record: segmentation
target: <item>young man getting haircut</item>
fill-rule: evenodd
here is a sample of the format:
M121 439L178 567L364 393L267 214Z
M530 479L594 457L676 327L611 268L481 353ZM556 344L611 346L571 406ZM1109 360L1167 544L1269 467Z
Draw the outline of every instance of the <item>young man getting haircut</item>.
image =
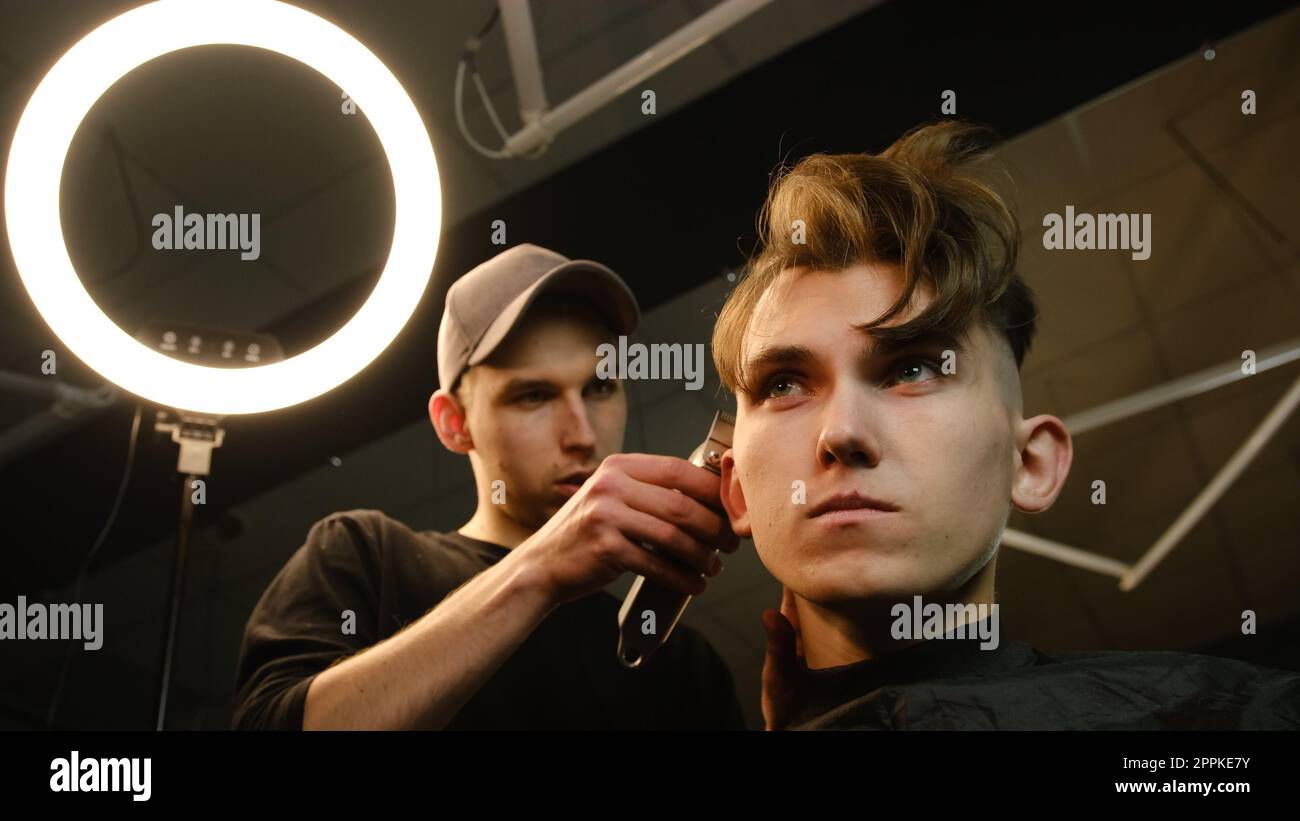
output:
M567 258L537 246L521 244L467 273L449 289L438 342L439 389L430 398L428 413L442 445L471 459L478 505L470 521L451 533L417 532L373 509L337 513L320 521L261 598L248 623L238 671L237 728L694 729L744 727L729 671L704 639L684 625L642 669L625 670L616 658L618 601L602 589L627 571L642 574L680 592L699 595L722 567L713 550L734 551L739 543L718 506L719 479L711 473L676 457L620 453L628 407L622 383L597 377L597 348L613 336L632 333L640 315L636 300L619 277L599 263ZM343 629L345 610L354 613L354 630Z
M735 439L722 464L722 499L736 533L753 538L762 562L786 588L781 610L763 613L769 648L763 676L764 713L769 728L1300 728L1300 675L1228 660L1175 652L1042 653L1021 642L997 641L994 580L998 546L1012 506L1030 515L1046 511L1060 493L1071 465L1071 437L1059 419L1049 415L1023 416L1019 371L1036 329L1033 293L1015 272L1019 235L1018 222L984 172L989 134L965 123L947 122L913 130L881 154L814 155L775 180L760 218L761 246L719 315L712 344L722 382L738 396ZM941 607L944 619L924 637L899 627L902 617L914 624L916 600Z

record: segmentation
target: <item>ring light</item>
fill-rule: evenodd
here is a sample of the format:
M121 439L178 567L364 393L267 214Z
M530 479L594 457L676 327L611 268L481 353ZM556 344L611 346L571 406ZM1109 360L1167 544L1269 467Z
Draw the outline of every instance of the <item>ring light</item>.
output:
M8 235L17 270L39 313L71 352L106 379L139 396L174 408L219 415L255 413L286 407L321 395L357 374L390 344L414 312L431 276L441 221L439 178L433 150L418 111L394 76L368 49L338 27L304 10L273 0L162 0L130 10L95 29L70 49L40 82L22 115L10 151L6 173L5 204ZM215 44L244 45L275 51L308 65L342 88L364 110L388 158L395 195L395 223L389 256L370 298L343 327L315 347L283 361L250 368L226 369L181 362L143 345L117 326L94 302L74 270L63 238L59 205L60 181L67 152L85 114L115 82L147 61L180 49Z

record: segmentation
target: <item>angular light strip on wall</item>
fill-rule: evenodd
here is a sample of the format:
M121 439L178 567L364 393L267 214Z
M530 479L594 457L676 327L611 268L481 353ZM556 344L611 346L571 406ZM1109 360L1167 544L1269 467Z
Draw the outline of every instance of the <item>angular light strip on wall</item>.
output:
M1273 408L1207 485L1135 564L1129 565L1112 558L1009 528L1004 531L1002 544L1077 567L1120 578L1120 590L1131 591L1166 557L1222 496L1300 405L1300 378L1297 378ZM1067 418L1064 423L1073 435L1246 378L1238 362L1229 362L1138 393ZM1266 350L1257 359L1256 374L1300 359L1300 339Z

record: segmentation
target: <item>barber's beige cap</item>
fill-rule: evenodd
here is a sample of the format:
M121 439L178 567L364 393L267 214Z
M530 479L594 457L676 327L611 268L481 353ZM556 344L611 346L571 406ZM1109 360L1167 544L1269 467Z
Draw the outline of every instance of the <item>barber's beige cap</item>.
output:
M483 361L502 343L533 302L543 293L567 293L589 300L617 333L630 335L640 319L639 306L632 292L618 275L605 266L591 260L571 260L551 250L532 244L520 244L500 253L456 280L449 289L438 335L438 367L440 387L451 390L467 368Z

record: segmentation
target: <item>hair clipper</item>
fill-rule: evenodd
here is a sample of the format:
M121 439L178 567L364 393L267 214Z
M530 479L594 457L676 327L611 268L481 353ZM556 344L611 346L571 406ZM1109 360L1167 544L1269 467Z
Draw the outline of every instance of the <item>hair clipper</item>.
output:
M620 633L617 652L620 662L627 668L637 668L668 640L692 597L667 588L642 576L637 576L624 601L618 615ZM715 416L706 439L689 457L690 462L720 475L722 454L732 445L735 421L732 415L719 411ZM656 553L655 548L642 544L646 549Z

